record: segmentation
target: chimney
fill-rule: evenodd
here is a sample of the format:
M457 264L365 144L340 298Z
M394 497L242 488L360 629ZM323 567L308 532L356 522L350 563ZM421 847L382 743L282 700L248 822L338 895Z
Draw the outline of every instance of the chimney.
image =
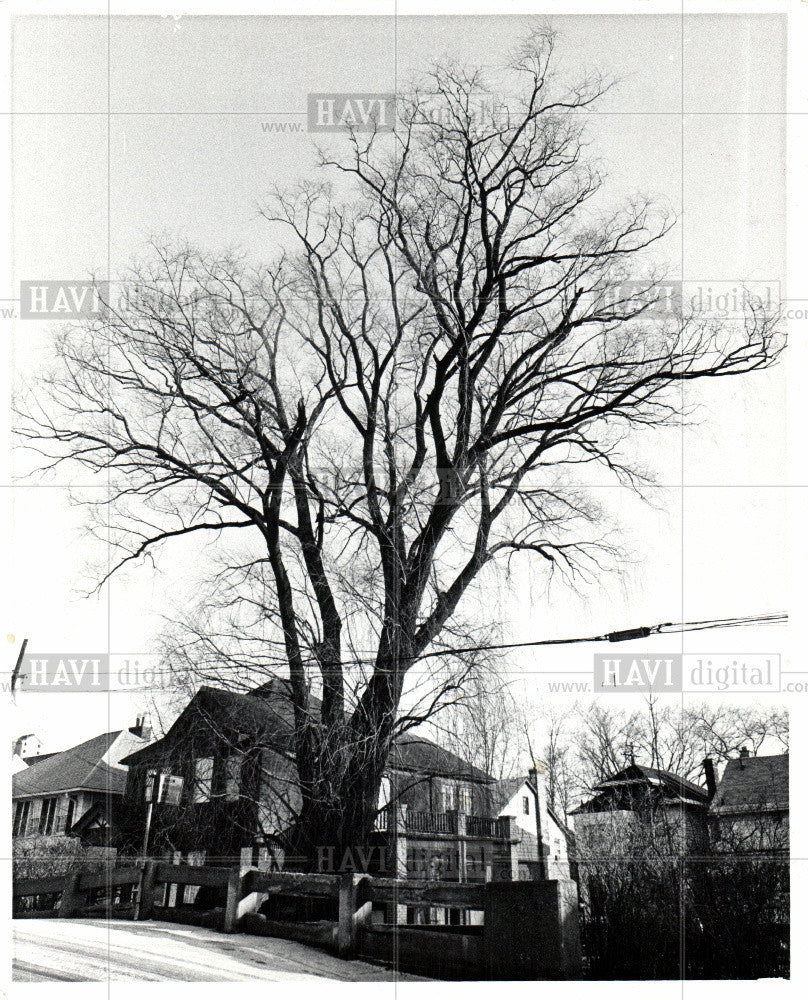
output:
M739 752L740 768L744 768L744 761L750 757L750 752L746 747L742 747Z
M535 812L535 821L537 844L537 855L539 880L546 880L549 876L547 855L545 851L545 843L549 853L549 821L547 801L546 774L547 768L543 761L534 760L528 772L529 780L536 789Z
M138 715L135 726L130 727L129 731L133 734L145 740L150 740L152 732L149 715L144 713L143 715Z
M714 764L709 756L704 759L703 764L704 772L708 793L710 800L714 797L716 790L716 781Z

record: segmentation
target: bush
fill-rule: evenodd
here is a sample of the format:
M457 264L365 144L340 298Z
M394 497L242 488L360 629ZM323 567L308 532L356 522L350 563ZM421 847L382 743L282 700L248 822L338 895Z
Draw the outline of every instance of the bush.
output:
M735 856L726 859L646 860L581 865L582 915L582 936L588 976L597 979L661 979L706 978L748 979L789 976L789 861Z

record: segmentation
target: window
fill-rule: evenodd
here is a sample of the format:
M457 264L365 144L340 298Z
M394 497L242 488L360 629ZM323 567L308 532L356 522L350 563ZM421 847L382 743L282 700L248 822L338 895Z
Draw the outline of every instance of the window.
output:
M42 800L39 824L39 833L43 835L48 835L53 832L57 801L58 797L52 796Z
M522 801L523 812L526 816L530 814L530 801L529 796L523 796Z
M13 825L13 836L25 836L28 824L30 812L30 799L16 803Z
M389 805L391 796L391 786L390 777L384 776L381 780L377 804L377 809L381 810Z
M242 766L242 758L238 755L225 758L225 797L227 801L238 801L240 794L240 790Z
M459 787L458 798L458 808L459 812L468 815L472 813L472 792L469 785L463 785Z
M67 811L65 821L65 832L69 834L74 818L75 814L76 800L75 796L70 795L68 802Z
M199 758L195 760L194 779L194 794L193 799L194 803L201 803L210 801L212 789L213 765L213 758Z
M442 812L448 812L457 809L457 786L449 782L444 782L441 787L442 801Z

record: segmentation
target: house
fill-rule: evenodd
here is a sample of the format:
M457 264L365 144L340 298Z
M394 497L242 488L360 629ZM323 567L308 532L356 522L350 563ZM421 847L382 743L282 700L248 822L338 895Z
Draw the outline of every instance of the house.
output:
M23 759L30 757L36 757L40 752L42 744L40 740L36 734L27 734L17 738L12 745L12 755L16 755Z
M296 860L287 856L288 834L300 804L292 747L293 728L291 704L286 683L279 678L246 694L202 686L162 739L130 755L124 761L129 767L126 796L131 822L129 842L140 841L149 855L178 852L201 862L222 863L237 857L246 866L292 866ZM361 857L336 857L335 848L323 844L317 861L322 871L367 870L392 876L465 881L496 877L519 878L515 847L521 839L512 819L499 817L490 804L494 778L429 740L408 733L394 741L378 802L378 813L370 851Z
M48 843L74 835L76 825L93 807L123 798L127 768L120 763L121 759L148 742L149 731L145 719L141 717L132 729L106 733L63 751L29 758L27 766L12 776L13 837L17 845L39 839Z
M718 853L768 854L783 855L789 852L789 754L753 757L743 748L739 757L727 761L723 774L709 805L708 818L711 846ZM713 773L710 762L708 777Z
M671 772L637 764L633 761L628 766L597 784L592 790L595 794L572 811L579 860L603 860L625 855L652 854L667 856L706 852L708 846L707 829L707 812L709 793L706 789Z
M28 767L30 763L37 759L41 749L41 742L35 734L26 734L13 741L11 746L12 760L12 764L11 773L14 774Z
M530 770L527 776L501 780L492 787L492 798L497 817L513 817L520 839L517 850L519 861L520 879L570 879L575 869L575 836L547 801L546 783L543 764L537 761L537 766ZM537 846L540 841L542 846L541 852Z

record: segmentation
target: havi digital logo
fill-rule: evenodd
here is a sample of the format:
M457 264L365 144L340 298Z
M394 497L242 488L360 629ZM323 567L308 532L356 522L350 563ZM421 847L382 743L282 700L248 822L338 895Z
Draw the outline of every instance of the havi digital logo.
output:
M680 692L682 688L682 654L657 654L650 656L608 656L600 654L594 657L594 691L627 692L647 691L660 692Z
M32 654L25 657L22 670L19 676L21 689L28 692L37 691L54 693L72 691L109 691L109 656L103 653L86 653L82 654L70 653L45 654Z

